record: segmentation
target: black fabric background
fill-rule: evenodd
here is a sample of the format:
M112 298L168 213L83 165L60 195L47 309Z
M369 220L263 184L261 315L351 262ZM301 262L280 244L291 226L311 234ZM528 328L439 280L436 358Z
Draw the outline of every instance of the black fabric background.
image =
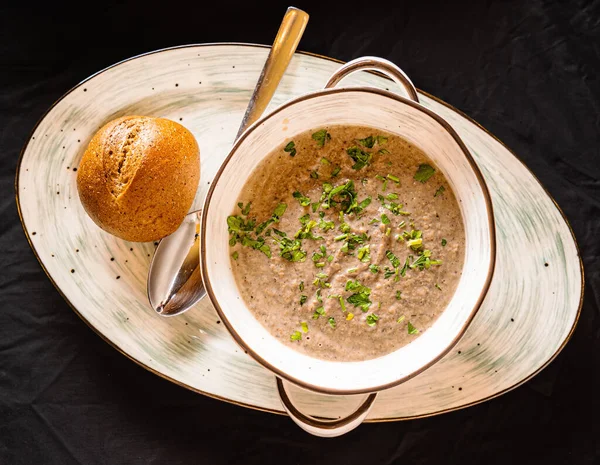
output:
M233 41L271 44L287 4L230 1L189 3L163 0L162 4L97 2L65 6L50 1L44 6L22 1L0 6L0 464L333 464L600 464L598 436L600 259L600 0L554 1L394 2L393 8L371 0L351 9L346 2L295 3L312 15L300 49L346 60L366 54L383 56L399 64L420 88L452 104L482 124L514 150L549 190L570 220L582 252L586 274L585 299L577 331L558 358L532 381L501 397L467 409L431 418L399 423L364 425L342 438L327 440L309 437L285 417L245 409L189 392L144 370L105 343L77 317L48 280L27 244L16 210L13 183L19 152L36 122L60 95L91 74L122 59L159 48L190 43Z

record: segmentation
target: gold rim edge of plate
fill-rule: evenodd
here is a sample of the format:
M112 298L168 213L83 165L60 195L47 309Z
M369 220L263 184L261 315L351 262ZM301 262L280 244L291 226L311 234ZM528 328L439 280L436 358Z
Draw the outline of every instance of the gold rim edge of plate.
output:
M33 134L39 125L53 108L68 95L96 76L123 63L151 55L174 50L188 48L214 46L232 46L266 48L271 48L267 45L235 42L218 42L176 46L148 52L125 59L107 67L91 75L74 86L66 92L49 107L36 122L20 152L15 175L15 199L20 222L30 246L42 269L52 284L78 317L104 341L126 357L150 372L181 387L217 400L223 401L243 407L264 412L287 416L284 411L270 409L233 400L211 393L200 390L168 376L132 357L110 340L87 320L68 299L48 272L31 240L31 237L24 222L19 199L19 178L22 159ZM420 415L400 417L366 419L365 423L378 423L410 420L430 417L459 410L479 404L503 395L529 381L552 363L570 340L578 324L582 309L584 298L584 288L585 284L584 269L579 247L573 230L565 214L551 194L524 162L502 141L479 123L463 112L444 101L422 90L417 88L418 92L455 112L474 124L495 140L517 159L541 187L557 209L570 231L576 250L580 268L581 278L580 299L574 322L569 332L554 354L541 366L537 370L513 385L484 398L462 405ZM344 61L315 53L297 50L296 54L310 56L342 64Z

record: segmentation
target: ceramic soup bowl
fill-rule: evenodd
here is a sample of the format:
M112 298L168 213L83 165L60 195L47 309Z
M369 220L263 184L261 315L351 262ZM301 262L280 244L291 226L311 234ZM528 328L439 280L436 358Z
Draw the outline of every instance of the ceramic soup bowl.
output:
M367 415L377 392L408 380L432 365L451 349L461 337L477 311L488 289L493 272L495 259L495 239L492 203L482 175L464 144L448 123L435 113L419 104L416 89L406 75L391 62L376 57L364 57L352 61L343 66L331 77L324 90L304 95L284 104L248 128L239 138L217 174L208 193L203 210L201 241L201 260L203 281L209 297L232 336L257 361L276 375L279 393L284 407L295 422L308 432L322 436L340 435L358 426ZM247 180L259 163L284 141L306 131L330 125L354 125L367 126L402 137L423 150L445 176L459 203L466 232L465 258L461 278L451 301L432 327L408 345L379 358L357 362L342 362L319 360L296 351L280 342L259 323L245 304L238 290L231 267L227 217L235 210L237 199ZM286 388L287 381L319 393L334 395L368 394L361 406L348 417L329 421L313 418L303 414L293 405ZM357 70L373 70L381 72L403 86L409 99L391 92L369 87L333 88L342 78Z

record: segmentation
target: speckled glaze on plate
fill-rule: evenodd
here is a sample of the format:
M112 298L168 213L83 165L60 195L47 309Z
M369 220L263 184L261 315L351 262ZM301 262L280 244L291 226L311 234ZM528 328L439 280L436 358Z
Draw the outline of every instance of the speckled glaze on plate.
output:
M75 169L90 138L107 120L128 114L143 114L168 118L182 123L194 133L201 148L202 178L193 208L200 207L211 180L231 148L238 126L269 49L265 47L245 44L205 44L158 51L119 63L82 82L57 102L39 122L23 150L16 177L17 202L25 232L46 273L75 311L102 337L127 356L157 374L196 391L237 404L283 414L274 377L239 348L219 320L208 298L178 318L160 319L148 305L146 293L147 272L154 245L124 242L100 230L85 214L77 197ZM491 193L496 222L497 252L495 276L483 305L457 347L424 373L380 394L366 421L385 421L422 417L465 407L509 391L542 370L564 346L576 325L583 296L583 271L574 237L562 213L532 174L504 145L466 116L438 100L421 92L421 103L447 120L462 138L483 173ZM294 57L267 112L295 96L321 88L340 63L329 58L299 53ZM304 412L322 417L337 417L350 411L361 398L325 396L295 388L291 394ZM345 79L343 86L364 85L392 89L397 85L378 75L362 72Z

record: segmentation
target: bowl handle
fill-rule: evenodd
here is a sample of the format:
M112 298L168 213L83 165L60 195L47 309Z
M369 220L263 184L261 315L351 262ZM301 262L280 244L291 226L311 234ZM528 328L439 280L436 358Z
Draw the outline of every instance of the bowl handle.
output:
M325 437L335 437L340 436L354 429L362 423L371 409L377 395L377 393L371 393L355 411L346 417L334 420L320 420L302 413L294 406L285 389L284 381L276 376L277 387L281 402L287 413L298 426L307 432L316 436Z
M390 61L382 58L367 56L355 59L348 62L335 71L326 84L324 88L330 88L335 86L344 78L354 72L365 70L377 71L385 75L403 87L406 91L411 100L419 102L417 91L414 85L407 75L396 65Z

